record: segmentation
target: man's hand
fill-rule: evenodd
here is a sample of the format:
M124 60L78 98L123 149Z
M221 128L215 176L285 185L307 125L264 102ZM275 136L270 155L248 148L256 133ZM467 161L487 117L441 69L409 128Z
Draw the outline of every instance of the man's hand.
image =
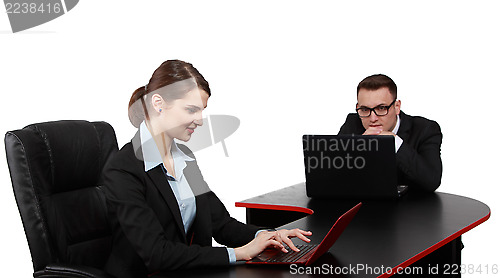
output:
M383 131L382 128L383 127L378 126L376 127L369 127L368 130L367 128L363 134L364 135L378 135Z
M380 127L369 127L368 130L367 128L363 134L364 135L390 135L395 136L397 135L391 132L382 130L382 128Z

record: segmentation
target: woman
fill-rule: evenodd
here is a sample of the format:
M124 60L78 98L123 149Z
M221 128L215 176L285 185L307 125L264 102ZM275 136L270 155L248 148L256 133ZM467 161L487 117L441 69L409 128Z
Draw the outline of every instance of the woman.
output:
M280 248L285 253L284 244L289 245L292 250L298 251L289 238L298 237L307 242L311 233L297 229L291 230L267 231L251 225L244 224L230 217L225 207L204 181L193 155L187 147L175 143L174 139L188 141L197 127L202 125L202 113L211 94L208 83L203 77L191 64L177 60L170 60L163 63L156 69L147 85L138 89L133 93L129 105L129 118L133 125L139 129L135 137L110 159L104 171L103 180L113 232L113 246L111 254L106 265L106 271L117 277L145 277L149 274L160 271L218 265L227 265L238 260L249 260L268 247ZM229 247L211 247L212 237L218 242Z

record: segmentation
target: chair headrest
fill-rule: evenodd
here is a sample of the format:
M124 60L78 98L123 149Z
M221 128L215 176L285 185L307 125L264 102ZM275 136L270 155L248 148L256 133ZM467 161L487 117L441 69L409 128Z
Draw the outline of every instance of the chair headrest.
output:
M50 172L50 177L51 183L47 189L52 193L69 191L86 187L96 186L102 169L107 159L117 148L116 137L113 128L108 124L104 122L96 122L92 123L85 121L58 121L28 125L24 130L32 130L39 138L45 147L35 154L43 157L32 157L35 159L40 159L45 165L51 168L45 170Z

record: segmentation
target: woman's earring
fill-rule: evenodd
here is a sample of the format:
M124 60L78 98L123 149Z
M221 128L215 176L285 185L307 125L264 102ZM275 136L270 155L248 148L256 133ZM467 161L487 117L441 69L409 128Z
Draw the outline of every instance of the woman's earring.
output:
M162 111L161 107L159 110L160 114Z

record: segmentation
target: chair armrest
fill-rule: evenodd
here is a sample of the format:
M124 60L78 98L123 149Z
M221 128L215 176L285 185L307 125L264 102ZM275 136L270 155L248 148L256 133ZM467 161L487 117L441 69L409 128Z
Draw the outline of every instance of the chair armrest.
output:
M88 278L114 278L114 277L99 269L87 266L66 264L50 264L45 267L45 269L38 271L33 274L34 278Z

